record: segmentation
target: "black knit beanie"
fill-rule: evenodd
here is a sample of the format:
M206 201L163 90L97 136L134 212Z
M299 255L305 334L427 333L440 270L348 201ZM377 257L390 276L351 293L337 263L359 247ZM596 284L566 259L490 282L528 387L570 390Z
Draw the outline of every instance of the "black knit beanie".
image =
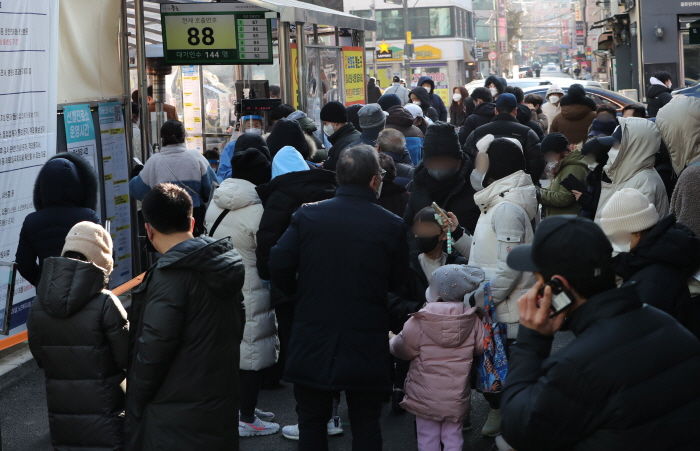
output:
M377 103L381 106L382 110L388 112L391 107L396 106L401 106L401 100L397 95L393 94L384 94L378 99Z
M348 122L347 112L345 107L341 102L333 101L329 102L321 109L320 116L321 121L331 122L336 123L344 123Z
M362 130L359 124L359 117L358 113L360 109L365 105L363 104L355 104L350 106L346 108L347 114L348 122L352 123L356 130L361 132Z
M543 154L550 153L561 153L567 151L569 143L567 139L563 134L559 133L551 133L542 140L541 146L541 151Z
M484 181L493 181L501 179L521 170L526 170L526 162L521 148L511 140L503 138L496 138L491 144L487 152L489 159L489 167L485 176Z
M280 149L285 146L293 146L305 159L309 159L309 149L303 132L297 121L284 118L275 123L270 134L267 139L267 143L272 159Z
M428 127L424 140L423 155L424 159L428 159L432 157L448 157L461 160L463 156L458 137L454 127L450 124L439 121Z
M259 150L263 152L271 162L271 158L269 150L264 138L260 135L248 133L245 133L237 138L234 147L234 153L245 150L250 148L254 148Z
M250 148L235 152L231 161L232 173L232 178L243 179L248 181L257 186L269 182L271 178L271 162L263 152L256 148Z

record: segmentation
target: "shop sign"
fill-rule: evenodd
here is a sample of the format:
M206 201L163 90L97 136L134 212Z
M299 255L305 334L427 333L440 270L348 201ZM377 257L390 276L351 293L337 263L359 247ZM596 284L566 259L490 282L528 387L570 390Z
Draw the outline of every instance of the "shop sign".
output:
M344 86L345 94L345 105L361 104L365 104L364 73L364 53L362 47L342 47L343 61Z
M424 46L419 46L415 48L415 58L418 60L423 60L442 59L442 53L441 49L428 45L422 45Z
M381 43L376 51L376 56L377 60L393 60L394 58L392 47L391 49L388 44L384 43L382 43L382 45Z

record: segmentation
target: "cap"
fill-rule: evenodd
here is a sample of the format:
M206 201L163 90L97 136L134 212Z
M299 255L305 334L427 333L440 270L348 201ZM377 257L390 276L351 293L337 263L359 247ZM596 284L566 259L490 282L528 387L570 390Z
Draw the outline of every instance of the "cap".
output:
M379 104L374 103L363 106L358 112L359 124L362 129L383 128L386 120L386 115Z
M566 277L597 277L602 274L604 269L610 266L612 254L612 248L608 239L599 226L589 219L570 215L563 215L548 218L542 221L538 227L532 245L521 245L514 248L507 257L507 263L510 268L520 271L537 272L549 275L557 274Z
M393 75L393 82L400 82L401 80L399 76L395 75L394 77Z
M517 101L516 97L512 94L508 93L504 93L500 95L496 101L496 108L499 109L507 108L509 109L513 109L517 107Z
M404 108L410 113L414 119L418 117L424 117L424 115L423 111L420 106L415 104L410 103L404 106Z
M451 264L442 266L434 271L431 276L431 282L425 293L427 302L463 302L465 295L474 292L485 279L485 272L480 268L473 266Z
M625 234L634 233L646 230L654 226L659 220L659 215L655 207L644 194L637 190L632 188L625 188L614 193L610 198L603 208L599 220L600 225L604 232L609 237L613 237L619 234Z
M101 225L88 221L83 221L76 224L71 228L66 237L61 256L70 251L79 253L83 255L92 263L104 271L105 275L110 275L113 268L113 263L112 250L113 246L111 236Z

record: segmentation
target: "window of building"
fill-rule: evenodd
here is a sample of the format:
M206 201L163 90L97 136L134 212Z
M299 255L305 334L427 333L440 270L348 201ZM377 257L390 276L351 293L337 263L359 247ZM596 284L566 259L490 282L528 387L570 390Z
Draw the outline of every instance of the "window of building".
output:
M439 7L437 8L413 8L409 9L409 16L408 20L410 29L413 33L413 38L424 38L451 37L456 35L452 14L453 7ZM400 9L375 10L377 26L377 39L382 40L400 40L404 39L404 32L402 10ZM360 11L352 11L351 13L360 17L367 18L371 18L371 11L362 10Z
M493 10L495 9L494 4L494 0L473 0L473 9L476 10Z

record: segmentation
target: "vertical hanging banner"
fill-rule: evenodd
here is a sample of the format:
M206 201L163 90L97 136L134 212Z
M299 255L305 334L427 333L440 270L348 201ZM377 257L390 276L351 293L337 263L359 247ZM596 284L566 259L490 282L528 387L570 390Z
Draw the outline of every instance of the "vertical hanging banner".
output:
M64 107L64 122L67 146L67 151L78 154L90 163L96 174L99 175L97 149L94 125L89 104L80 104L78 105L68 105ZM100 195L98 198L96 212L97 216L101 219L101 214Z
M109 284L110 288L121 285L132 278L132 268L131 215L129 193L129 165L122 105L116 101L98 104L98 110L101 138L104 181L106 218L110 221L110 233L113 239L114 255L114 267Z
M200 153L204 153L204 148L202 124L201 79L199 66L189 65L187 66L182 66L181 69L184 115L184 124L186 131L186 145L189 150L195 150Z
M345 96L345 105L365 104L364 73L364 50L360 47L342 47L343 61L344 84Z
M299 109L300 101L299 103L300 94L299 90L298 61L298 53L297 44L290 44L290 60L291 82L291 90L293 94L293 101L292 105L295 109Z
M2 0L0 4L0 116L0 262L10 262L14 260L24 218L33 211L33 190L36 177L45 161L55 153L56 141L56 105L58 0ZM30 304L34 294L34 287L18 275L15 286L14 299L11 309L10 334L15 335L23 330ZM8 283L7 272L3 271L0 281L0 318L7 318L6 308ZM0 349L4 349L8 340L13 341L15 336L0 341Z

